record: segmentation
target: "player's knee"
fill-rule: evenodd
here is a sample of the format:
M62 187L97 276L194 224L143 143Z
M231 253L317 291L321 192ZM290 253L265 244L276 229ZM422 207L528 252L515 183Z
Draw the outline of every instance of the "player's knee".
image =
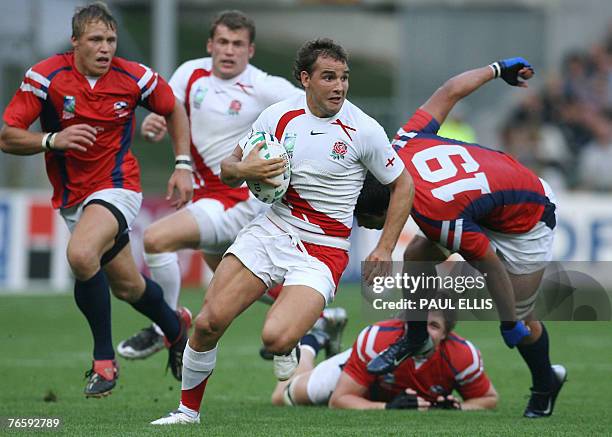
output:
M95 250L87 247L74 245L69 245L67 251L67 258L72 271L75 277L80 280L87 280L99 270L100 266L100 262L99 257Z
M215 339L220 338L227 325L219 314L213 311L207 310L202 310L196 317L194 321L194 330L197 332L198 336L210 339Z
M146 253L151 254L156 254L161 253L167 251L161 234L153 227L149 227L144 231L143 242L144 248Z
M140 275L133 278L120 278L122 279L109 278L112 292L114 296L121 300L131 303L138 301L141 297L144 291L145 285L144 281Z
M296 345L299 339L299 338L286 330L281 330L264 326L262 333L262 341L265 349L274 354L284 354L290 352Z

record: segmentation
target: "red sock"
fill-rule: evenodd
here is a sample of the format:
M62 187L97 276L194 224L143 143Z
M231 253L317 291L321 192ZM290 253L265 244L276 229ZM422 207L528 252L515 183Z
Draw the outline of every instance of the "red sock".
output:
M210 377L210 375L195 387L191 389L186 390L182 390L181 395L181 404L190 409L196 411L200 411L202 399L203 397L207 382Z

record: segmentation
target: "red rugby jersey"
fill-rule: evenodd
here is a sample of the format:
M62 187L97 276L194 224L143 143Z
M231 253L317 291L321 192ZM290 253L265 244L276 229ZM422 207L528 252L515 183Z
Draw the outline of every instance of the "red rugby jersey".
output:
M505 153L477 145L437 136L439 123L428 113L420 108L397 133L392 144L414 180L415 194L412 215L415 221L428 238L441 244L454 252L458 252L466 259L477 259L484 254L490 242L483 232L482 227L502 233L517 234L528 232L539 221L544 221L552 228L554 224L554 206L545 195L543 186L537 175Z
M170 87L158 74L146 66L117 57L113 58L110 70L98 79L92 89L86 77L76 69L73 51L49 57L35 65L26 72L23 82L4 112L4 123L9 126L26 129L39 117L43 132L58 132L72 125L85 123L96 128L97 137L94 145L88 148L87 152L73 151L50 151L45 153L47 173L54 190L52 202L54 208L70 207L82 201L93 192L107 188L122 188L141 192L138 164L130 149L134 132L136 106L141 105L152 111L162 115L169 115L174 107L175 98Z
M452 333L441 342L432 356L423 360L409 358L400 364L392 373L378 376L370 374L367 370L367 363L403 335L405 330L405 322L396 319L379 322L362 330L353 346L351 355L343 369L356 383L369 388L369 400L387 402L408 388L416 391L419 396L432 402L440 395L449 395L455 388L464 400L483 396L489 390L490 381L485 373L480 353L472 343Z

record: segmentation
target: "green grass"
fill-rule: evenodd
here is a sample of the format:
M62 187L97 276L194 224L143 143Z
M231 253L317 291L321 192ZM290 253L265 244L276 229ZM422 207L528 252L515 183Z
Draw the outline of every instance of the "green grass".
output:
M222 340L216 371L207 388L201 425L196 427L154 428L147 423L175 408L178 402L180 385L164 372L166 354L162 352L147 360L131 362L120 360L121 372L118 386L108 399L85 399L81 393L84 386L83 374L90 364L91 341L88 327L75 306L72 296L11 295L0 297L0 416L56 416L63 420L62 433L73 435L144 435L295 436L336 435L359 436L422 435L580 435L610 434L612 427L612 326L608 323L548 323L553 361L563 363L569 369L569 381L560 396L554 417L532 422L521 418L530 383L527 370L516 352L504 347L493 323L462 323L456 332L474 341L481 349L487 370L501 397L497 410L486 412L464 412L436 411L423 413L408 411L386 412L335 411L324 408L280 408L269 405L269 396L275 383L270 363L261 360L257 352L260 344L259 335L266 307L257 303L236 321ZM116 343L148 323L127 305L115 300L113 304L113 335ZM347 307L351 316L344 343L352 342L361 327L359 293L355 287L343 286L336 303ZM202 299L202 292L185 291L182 302L196 312ZM42 399L51 390L57 397L56 402L46 402Z

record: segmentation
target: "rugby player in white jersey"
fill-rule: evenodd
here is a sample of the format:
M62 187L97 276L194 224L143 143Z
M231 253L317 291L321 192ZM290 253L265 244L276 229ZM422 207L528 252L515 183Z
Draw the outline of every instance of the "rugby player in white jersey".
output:
M267 349L275 354L275 374L280 381L290 378L297 366L295 346L317 319L325 305L333 299L339 279L347 264L353 210L368 169L380 182L390 187L391 199L385 227L376 247L366 259L373 268L365 273L366 279L379 271L383 262L391 260L391 254L409 214L413 192L412 182L379 124L346 99L349 72L345 50L328 38L307 42L298 52L293 74L305 90L305 95L282 101L264 110L253 125L251 134L262 131L274 134L288 150L292 164L291 183L284 198L242 230L219 264L206 295L202 309L195 319L195 328L184 353L181 401L178 409L151 423L158 424L197 423L205 387L215 366L218 341L234 319L262 295L272 285L284 282L283 290L267 314L262 333L262 340ZM252 153L242 162L242 150L250 139L248 134L242 139L232 155L223 161L221 175L223 182L236 186L247 180L265 180L283 171L283 159L261 161Z
M201 249L207 264L214 272L225 251L235 239L238 232L266 206L253 197L246 186L230 187L222 183L219 177L221 160L231 154L239 140L248 132L258 115L267 107L290 96L304 93L285 79L269 75L248 63L255 51L255 25L251 19L239 11L226 11L219 14L211 26L207 47L210 57L189 60L180 66L170 79L170 84L177 99L184 104L190 119L191 156L177 156L177 165L187 168L193 167L194 191L193 202L187 207L157 221L147 228L144 236L145 260L153 278L162 287L166 301L175 310L177 306L181 282L181 276L176 251L184 248ZM164 347L162 331L152 324L119 344L117 350L121 356L131 359L146 358ZM144 121L141 128L143 136L153 142L161 141L167 133L165 118L151 113Z

